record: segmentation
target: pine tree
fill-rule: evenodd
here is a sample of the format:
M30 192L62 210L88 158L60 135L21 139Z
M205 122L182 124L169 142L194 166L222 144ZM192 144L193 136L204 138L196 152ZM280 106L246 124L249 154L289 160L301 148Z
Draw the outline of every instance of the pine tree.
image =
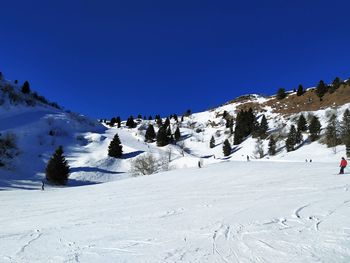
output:
M300 96L304 94L304 89L302 85L300 84L298 87L297 92L297 96Z
M337 119L337 115L334 113L329 117L328 122L326 129L325 135L326 139L326 143L328 147L333 147L337 146L341 142L340 137L340 128L339 123Z
M161 118L157 118L156 121L156 122L158 126L159 127L160 127L164 124L163 123Z
M174 113L173 118L176 122L178 122L178 118L177 114L175 114Z
M181 135L179 127L177 127L174 134L175 141L178 141L180 139Z
M315 116L313 116L309 125L310 139L312 141L318 140L321 129L321 125L318 118Z
M223 144L223 150L224 156L229 156L231 153L232 149L230 144L228 140L229 139L226 139Z
M156 134L154 128L152 124L150 124L147 129L145 134L145 138L146 142L153 142L156 137Z
M296 144L300 144L303 140L302 132L298 129L297 129L296 133L296 137L295 138Z
M172 135L172 132L170 126L168 126L166 130L167 137L170 139Z
M118 135L119 134L115 134L115 135L111 142L110 143L108 150L108 155L111 157L117 158L121 158L122 156L122 147L120 139Z
M343 116L341 124L341 139L343 144L345 144L346 150L346 154L349 159L350 157L350 113L349 109L346 109L343 115Z
M142 119L142 115L140 114L138 114L137 119L141 120Z
M336 77L333 81L331 86L329 88L329 93L333 93L339 88L342 83L341 79L338 77Z
M316 92L317 96L321 99L319 100L322 101L322 97L325 95L328 90L328 87L323 80L320 80L320 81L317 86L316 88Z
M285 89L283 88L279 88L276 95L277 99L280 100L284 99L287 95Z
M149 120L153 120L152 116L150 115L148 119Z
M214 148L215 146L215 139L213 135L210 140L210 145L209 143L210 148Z
M266 118L265 115L263 115L258 129L259 129L259 136L261 139L265 139L267 137L268 123Z
M245 111L241 110L237 115L236 120L236 124L234 132L234 144L237 145L241 143L244 139L246 137L251 134L255 130L256 124L256 119L252 109L251 107L248 111Z
M109 124L111 127L115 127L114 126L116 122L116 118L114 117L112 117Z
M290 131L289 133L286 141L285 144L287 151L288 152L293 151L295 150L295 146L297 142L296 141L296 130L294 125L291 125Z
M271 135L268 145L268 151L269 155L273 156L274 155L276 154L276 142L273 135L272 137Z
M127 119L126 126L130 128L134 128L138 125L134 122L134 120L133 116L131 116Z
M168 145L169 141L167 134L166 127L162 126L161 126L158 131L156 138L157 142L157 146L162 147Z
M121 126L121 120L120 116L117 116L116 119L117 127L120 128Z
M49 161L46 168L46 179L51 182L55 184L62 185L66 185L68 180L69 174L69 166L63 154L63 150L62 146L59 146Z
M301 114L298 120L297 127L297 129L303 132L307 131L307 122L303 114Z
M31 93L30 92L30 86L28 81L27 82L26 80L22 86L22 90L21 88L22 93L27 94Z
M169 127L170 125L170 121L168 117L167 117L164 123L165 128L166 127Z

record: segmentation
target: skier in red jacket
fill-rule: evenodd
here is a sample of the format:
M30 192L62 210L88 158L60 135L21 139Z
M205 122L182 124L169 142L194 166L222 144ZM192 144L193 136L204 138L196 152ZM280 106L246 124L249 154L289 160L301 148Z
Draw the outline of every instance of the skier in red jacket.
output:
M340 164L340 170L339 174L344 174L344 170L347 165L347 162L343 156Z

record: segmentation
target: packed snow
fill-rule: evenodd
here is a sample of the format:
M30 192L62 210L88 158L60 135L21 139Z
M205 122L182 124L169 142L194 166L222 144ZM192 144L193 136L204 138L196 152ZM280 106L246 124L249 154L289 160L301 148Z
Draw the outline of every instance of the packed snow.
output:
M82 187L62 188L49 188L44 191L2 191L0 195L1 212L0 223L0 262L6 262L350 262L350 227L349 223L350 207L349 174L341 176L337 174L337 163L297 162L263 162L257 161L245 162L233 161L209 165L201 169L195 168L182 169L153 175Z

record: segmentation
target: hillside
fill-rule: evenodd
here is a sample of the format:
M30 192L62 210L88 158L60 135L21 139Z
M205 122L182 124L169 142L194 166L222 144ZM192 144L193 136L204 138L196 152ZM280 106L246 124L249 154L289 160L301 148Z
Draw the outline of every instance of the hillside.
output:
M99 122L66 110L31 91L24 93L22 86L2 79L0 86L0 262L112 262L278 262L350 262L350 231L348 220L350 214L349 173L338 175L340 157L346 155L344 143L330 148L324 142L328 120L335 113L339 122L350 105L349 86L343 85L331 94L325 94L320 102L311 88L300 97L290 91L286 98L279 100L274 96L268 97L253 95L243 96L211 110L169 118L147 120L135 119L135 127L129 127L130 121L121 121L120 126ZM45 180L45 167L52 153L59 145L63 146L70 169L70 176L66 187L54 185ZM301 142L291 151L286 150L286 141L292 125L296 125L302 113L309 124L311 119L318 118L321 126L320 137L312 142L310 129L301 132ZM234 145L235 131L241 120L249 119L260 127L265 115L267 121L266 134L257 136L255 131L244 137L239 144ZM156 166L156 174L134 177L137 159L152 156L152 164ZM159 147L155 139L146 141L146 131L152 124L157 134L167 122L167 146ZM123 151L122 158L108 157L108 148L115 134L119 134ZM276 154L270 154L267 150L271 136L276 139ZM232 147L228 155L224 155L223 144L226 139ZM177 127L180 132L178 140L174 139ZM41 180L45 181L45 192L41 190ZM256 152L259 141L262 152ZM211 137L216 140L210 148Z
M0 125L0 134L8 135L16 141L16 146L11 151L10 158L1 158L6 165L1 168L0 188L5 189L38 189L45 176L44 172L46 164L52 153L59 145L63 145L71 170L69 185L82 185L109 181L129 177L132 163L136 158L150 153L166 165L159 170L171 170L189 167L197 167L199 162L203 166L228 160L244 161L248 155L252 160L298 161L303 162L311 159L315 162L335 162L345 155L345 145L329 148L319 141L311 142L308 138L309 134L304 131L301 145L294 151L287 152L285 148L285 140L291 125L295 124L300 113L297 109L313 109L313 111L302 111L306 118L310 119L310 114L317 116L323 128L322 135L327 124L329 112L336 112L340 122L343 113L349 106L350 98L349 93L350 87L346 84L342 85L331 94L325 94L321 102L313 89L309 89L300 97L291 91L284 100L278 100L274 97L265 97L257 95L243 96L217 108L207 111L170 119L170 125L172 134L178 126L182 134L180 140L176 143L170 144L164 147L158 147L156 142L145 142L145 133L148 126L153 124L157 133L159 128L155 120L144 120L138 119L136 128L128 128L125 121L121 122L121 128L105 126L78 114L63 110L56 104L49 103L46 99L32 93L24 94L20 90L20 86L8 81L2 81L0 85L1 90ZM268 124L268 137L262 140L263 156L257 154L256 149L257 139L250 136L246 137L240 145L233 145L231 156L224 156L222 148L223 143L227 138L232 145L234 136L226 124L228 118L235 121L238 111L252 108L258 123L265 114ZM123 145L123 158L119 159L112 158L107 155L109 143L117 132ZM275 136L277 141L277 153L273 156L267 153L268 141L270 136ZM209 142L213 135L215 139L215 147L209 148Z

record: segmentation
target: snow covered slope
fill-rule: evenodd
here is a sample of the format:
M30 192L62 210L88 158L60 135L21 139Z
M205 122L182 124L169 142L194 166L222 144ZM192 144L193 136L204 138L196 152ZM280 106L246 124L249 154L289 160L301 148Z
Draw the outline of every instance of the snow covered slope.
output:
M14 154L9 157L0 155L0 162L4 162L6 165L0 168L0 190L5 189L17 189L15 188L27 189L38 188L43 177L43 173L47 162L53 152L59 145L63 145L68 151L70 147L74 148L85 144L86 142L81 133L90 132L103 132L105 129L101 124L84 116L57 108L33 98L32 94L22 94L16 85L2 81L0 85L0 136L10 136L13 140L15 145Z
M202 262L309 262L350 262L350 227L349 223L350 207L349 174L342 176L337 175L337 163L269 162L256 161L246 162L231 161L211 165L201 169L185 169L102 184L69 188L52 188L45 191L0 191L0 262L125 262Z
M350 262L350 228L349 224L350 208L349 173L342 176L337 175L339 158L345 155L345 147L329 148L318 142L309 142L305 133L305 140L300 148L292 152L285 152L283 139L278 144L278 153L274 156L265 155L259 159L255 153L256 139L249 136L227 157L223 157L222 144L225 139L233 140L232 133L225 127L224 112L234 116L240 108L255 105L258 121L264 113L269 123L269 132L284 135L295 121L300 112L287 114L276 111L271 99L255 95L247 96L245 100L237 100L217 108L183 117L183 121L170 120L172 131L178 126L181 131L180 142L163 147L157 147L156 143L146 143L144 139L147 126L156 122L138 120L137 128L129 129L123 121L121 128L104 126L83 116L65 111L33 94L22 94L16 85L8 86L9 82L1 82L0 87L0 136L8 139L9 145L15 145L7 155L0 158L0 180L0 262L196 262ZM58 145L63 145L71 170L68 186L80 187L55 187L47 185L44 192L39 190L47 161ZM158 158L167 158L169 171L142 177L129 177L132 160L147 153L151 153ZM117 132L123 145L123 159L107 157L109 143ZM333 108L318 108L311 113L319 117L324 129L329 109L337 111L339 118L350 103L345 103ZM209 139L215 136L215 147L209 148ZM263 140L264 151L267 152L267 140ZM286 107L280 102L277 106L286 111ZM245 162L247 154L252 161ZM197 169L199 161L204 168Z
M229 139L233 144L233 136L225 126L226 122L223 117L224 112L234 117L239 109L249 106L257 107L256 112L258 121L265 115L269 124L269 132L284 134L288 132L290 125L294 123L299 114L291 114L287 115L276 112L275 108L270 105L273 97L268 98L256 95L249 95L217 108L183 117L183 121L177 122L171 118L172 132L178 126L181 131L181 138L179 143L158 148L155 143L145 143L145 131L148 125L153 124L158 129L155 121L139 120L136 128L132 129L127 128L124 121L121 128L108 128L83 116L62 110L49 104L42 103L42 99L38 101L31 95L22 94L17 86L8 82L1 82L0 88L0 134L13 134L17 144L16 152L5 167L0 167L0 189L13 189L17 188L30 189L40 187L41 181L44 177L45 166L52 153L58 145L63 145L71 170L69 185L83 185L100 182L105 182L128 177L132 159L146 153L151 153L160 158L166 157L169 161L169 169L178 169L197 166L199 161L205 165L216 163L226 160L245 160L247 155L252 159L258 158L255 152L256 139L249 137L242 143L234 148L232 154L228 157L224 157L222 147L224 140ZM268 138L263 141L265 155L263 160L288 161L303 161L311 159L315 162L332 162L345 155L345 146L338 146L336 151L316 142L310 143L307 139L307 134L303 134L305 141L302 147L295 151L287 153L284 147L284 138L277 143L278 152L276 156L268 156L267 151ZM123 159L115 159L107 156L108 146L113 137L117 132L120 136L123 147ZM320 119L324 129L326 125L327 115L330 108L311 112ZM349 103L336 108L339 120L345 109L349 107ZM209 141L213 135L215 139L215 148L209 148ZM306 117L310 112L303 112Z

